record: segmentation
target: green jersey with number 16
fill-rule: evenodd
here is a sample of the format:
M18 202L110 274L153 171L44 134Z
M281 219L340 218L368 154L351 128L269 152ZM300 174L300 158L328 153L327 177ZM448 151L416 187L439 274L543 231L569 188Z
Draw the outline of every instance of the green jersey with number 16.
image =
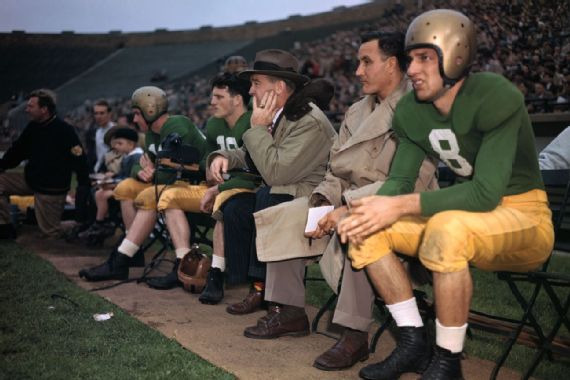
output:
M544 188L540 174L532 127L526 109L523 96L513 84L503 77L492 73L477 73L467 77L457 95L449 115L441 115L432 103L417 101L413 92L406 94L399 103L394 115L393 127L400 140L391 168L388 180L378 191L378 195L394 195L411 193L423 159L428 155L441 160L460 177L458 183L447 188L420 194L422 215L427 216L446 210L489 211L495 208L503 196L518 194L532 190Z

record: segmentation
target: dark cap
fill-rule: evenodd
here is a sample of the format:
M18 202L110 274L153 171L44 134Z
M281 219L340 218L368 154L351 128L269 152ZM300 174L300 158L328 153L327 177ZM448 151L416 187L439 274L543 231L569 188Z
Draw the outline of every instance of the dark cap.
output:
M111 140L114 138L123 138L132 141L136 143L138 142L138 135L137 131L131 128L121 127L115 126L110 129L104 136L104 141L106 145L110 146Z

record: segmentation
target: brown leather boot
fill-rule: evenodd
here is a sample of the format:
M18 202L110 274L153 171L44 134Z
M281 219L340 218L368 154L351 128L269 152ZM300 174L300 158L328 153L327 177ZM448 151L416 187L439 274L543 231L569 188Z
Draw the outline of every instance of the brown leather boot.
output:
M252 313L256 311L261 309L264 304L264 291L260 291L252 287L249 293L243 301L230 305L225 309L228 313L236 315L242 315Z
M334 371L349 368L359 361L367 360L369 356L368 339L368 333L366 332L346 328L338 341L328 350L319 356L315 361L313 366L319 369L327 371Z
M284 336L304 336L309 335L310 331L308 318L305 312L304 308L286 305L281 306L275 304L270 307L267 315L259 319L256 326L247 327L244 331L244 335L249 338L258 339L272 339Z

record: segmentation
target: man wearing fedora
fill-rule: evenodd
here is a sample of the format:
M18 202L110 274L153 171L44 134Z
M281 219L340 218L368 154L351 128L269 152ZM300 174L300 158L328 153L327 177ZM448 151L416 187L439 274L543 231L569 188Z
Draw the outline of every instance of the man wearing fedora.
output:
M259 173L264 183L253 193L241 193L228 200L223 207L225 255L229 271L228 283L238 283L253 279L253 286L247 297L241 302L228 306L227 311L232 314L246 314L257 310L262 306L265 274L265 265L258 261L255 246L255 227L253 214L257 211L303 196L308 196L325 175L329 152L336 135L332 125L317 104L327 105L333 94L333 86L324 81L310 82L308 78L298 73L299 64L296 58L288 52L276 49L257 52L252 70L242 71L239 76L251 80L250 92L253 98L253 109L250 129L243 134L243 147L239 150L214 152L207 158L211 174L218 183L223 183L229 170L239 168ZM303 309L284 311L300 314L304 327L303 333L309 334L308 320Z

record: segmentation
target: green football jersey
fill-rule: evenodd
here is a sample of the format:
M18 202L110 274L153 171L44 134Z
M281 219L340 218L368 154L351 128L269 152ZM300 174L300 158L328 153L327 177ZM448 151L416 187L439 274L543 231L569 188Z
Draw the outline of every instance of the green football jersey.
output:
M388 180L377 193L381 195L394 195L412 192L423 159L428 155L442 161L461 178L458 183L447 188L420 194L422 215L427 216L446 210L487 211L495 208L503 196L523 193L535 189L543 189L531 123L525 105L523 96L513 84L503 77L492 73L479 73L468 76L458 93L448 115L441 115L432 103L418 102L412 92L403 97L399 103L394 114L393 127L400 140L391 168Z
M209 146L210 152L217 150L226 150L237 149L243 145L242 135L250 128L251 111L247 111L237 120L236 124L233 128L229 128L228 124L224 119L211 117L206 124L206 138ZM218 186L219 191L223 191L235 188L240 188L255 189L258 185L256 181L252 180L251 175L234 171L230 173L231 178Z
M236 149L242 146L242 136L245 131L250 128L251 111L247 111L237 120L234 127L230 128L225 120L221 118L217 118L213 117L208 120L206 126L206 138L210 152L217 150L227 150Z
M208 147L205 137L191 121L188 117L177 115L175 116L170 116L160 130L159 134L152 131L145 132L145 153L154 161L158 152L163 149L161 145L165 138L172 133L176 133L180 135L183 143L197 148L200 153L201 163L208 152ZM176 173L158 172L154 175L158 175L157 181L161 184L172 182L176 178ZM135 164L131 172L131 176L137 179L137 174L141 169L140 164ZM203 165L201 169L203 172Z

